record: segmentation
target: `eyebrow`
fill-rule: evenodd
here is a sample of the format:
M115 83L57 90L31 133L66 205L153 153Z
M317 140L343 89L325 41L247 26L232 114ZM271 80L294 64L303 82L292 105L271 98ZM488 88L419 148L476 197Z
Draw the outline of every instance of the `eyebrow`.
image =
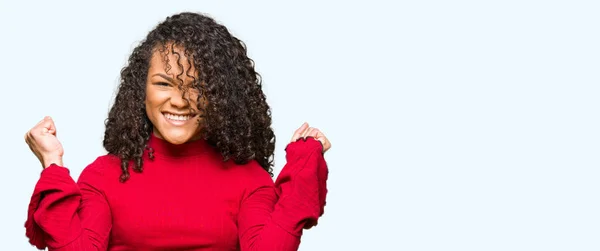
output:
M157 74L152 75L155 76L159 76L171 82L175 82L172 80L174 79L169 76L161 73L157 73Z

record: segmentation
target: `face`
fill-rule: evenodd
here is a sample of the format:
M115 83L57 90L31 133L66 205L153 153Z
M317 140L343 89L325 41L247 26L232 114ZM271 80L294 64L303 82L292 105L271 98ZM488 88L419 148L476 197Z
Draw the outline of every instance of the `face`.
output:
M194 64L190 65L182 50L175 47L174 51L178 53L181 57L170 52L170 49L163 53L156 50L151 58L146 85L146 96L145 103L147 115L153 125L153 131L156 136L173 144L181 144L195 140L200 139L201 121L199 121L200 116L197 106L198 90L192 87L194 79L188 76L184 72L188 72L192 75L197 76ZM183 80L183 85L188 87L184 94L180 87L181 83L179 79ZM165 56L169 58L168 63L164 60Z

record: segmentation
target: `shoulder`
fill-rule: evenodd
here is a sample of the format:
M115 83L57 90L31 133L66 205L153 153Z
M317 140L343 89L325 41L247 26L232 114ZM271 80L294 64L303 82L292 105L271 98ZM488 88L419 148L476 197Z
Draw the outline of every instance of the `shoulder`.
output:
M95 172L93 171L101 172L105 172L115 168L116 167L120 167L120 162L121 162L120 158L114 155L110 154L106 154L98 157L83 170L86 171Z
M83 180L97 179L101 177L108 176L114 176L119 177L120 171L120 159L114 155L107 154L98 157L91 163L84 168L79 178L80 181Z
M236 181L247 188L254 188L262 186L273 186L274 182L270 174L255 160L252 160L244 164L237 164L231 161L226 162L227 168L234 176Z
M276 196L275 187L273 179L269 173L255 160L252 160L247 163L243 164L236 164L232 161L228 161L227 164L231 165L228 169L232 170L235 177L235 181L241 190L243 191L241 195L242 200L247 199L250 195L254 194L258 191L262 191L270 194L273 198Z

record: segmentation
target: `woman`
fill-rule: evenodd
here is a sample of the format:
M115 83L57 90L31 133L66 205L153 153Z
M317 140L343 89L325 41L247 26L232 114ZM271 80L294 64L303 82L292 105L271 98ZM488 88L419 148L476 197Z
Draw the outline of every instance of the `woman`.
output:
M44 168L33 194L25 227L31 244L40 249L47 247L51 250L298 250L302 229L316 225L325 205L327 166L322 154L330 148L330 142L319 130L304 124L295 132L286 150L286 164L275 182L271 179L275 138L271 126L270 112L261 88L260 80L242 42L230 34L226 28L207 16L191 13L181 13L168 18L157 26L133 52L121 73L121 81L115 101L108 116L103 144L108 154L98 158L84 169L76 184L62 162L63 149L56 136L57 131L51 118L47 117L25 134L26 141Z

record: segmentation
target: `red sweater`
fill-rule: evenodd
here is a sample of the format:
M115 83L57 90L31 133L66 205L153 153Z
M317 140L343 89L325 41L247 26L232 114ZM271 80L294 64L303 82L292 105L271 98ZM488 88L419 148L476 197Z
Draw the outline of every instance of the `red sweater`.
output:
M310 138L291 143L286 148L287 163L274 183L269 174L255 161L242 165L237 165L231 161L225 162L217 151L202 140L175 146L152 135L148 145L155 151L153 161L144 153L144 169L142 173L131 172L131 178L125 183L118 182L121 171L119 158L112 155L101 156L83 170L76 184L70 176L67 168L53 165L43 170L33 193L25 226L30 243L40 249L47 247L51 250L233 250L247 251L252 250L298 250L302 229L314 226L322 214L325 203L327 170L320 142Z

